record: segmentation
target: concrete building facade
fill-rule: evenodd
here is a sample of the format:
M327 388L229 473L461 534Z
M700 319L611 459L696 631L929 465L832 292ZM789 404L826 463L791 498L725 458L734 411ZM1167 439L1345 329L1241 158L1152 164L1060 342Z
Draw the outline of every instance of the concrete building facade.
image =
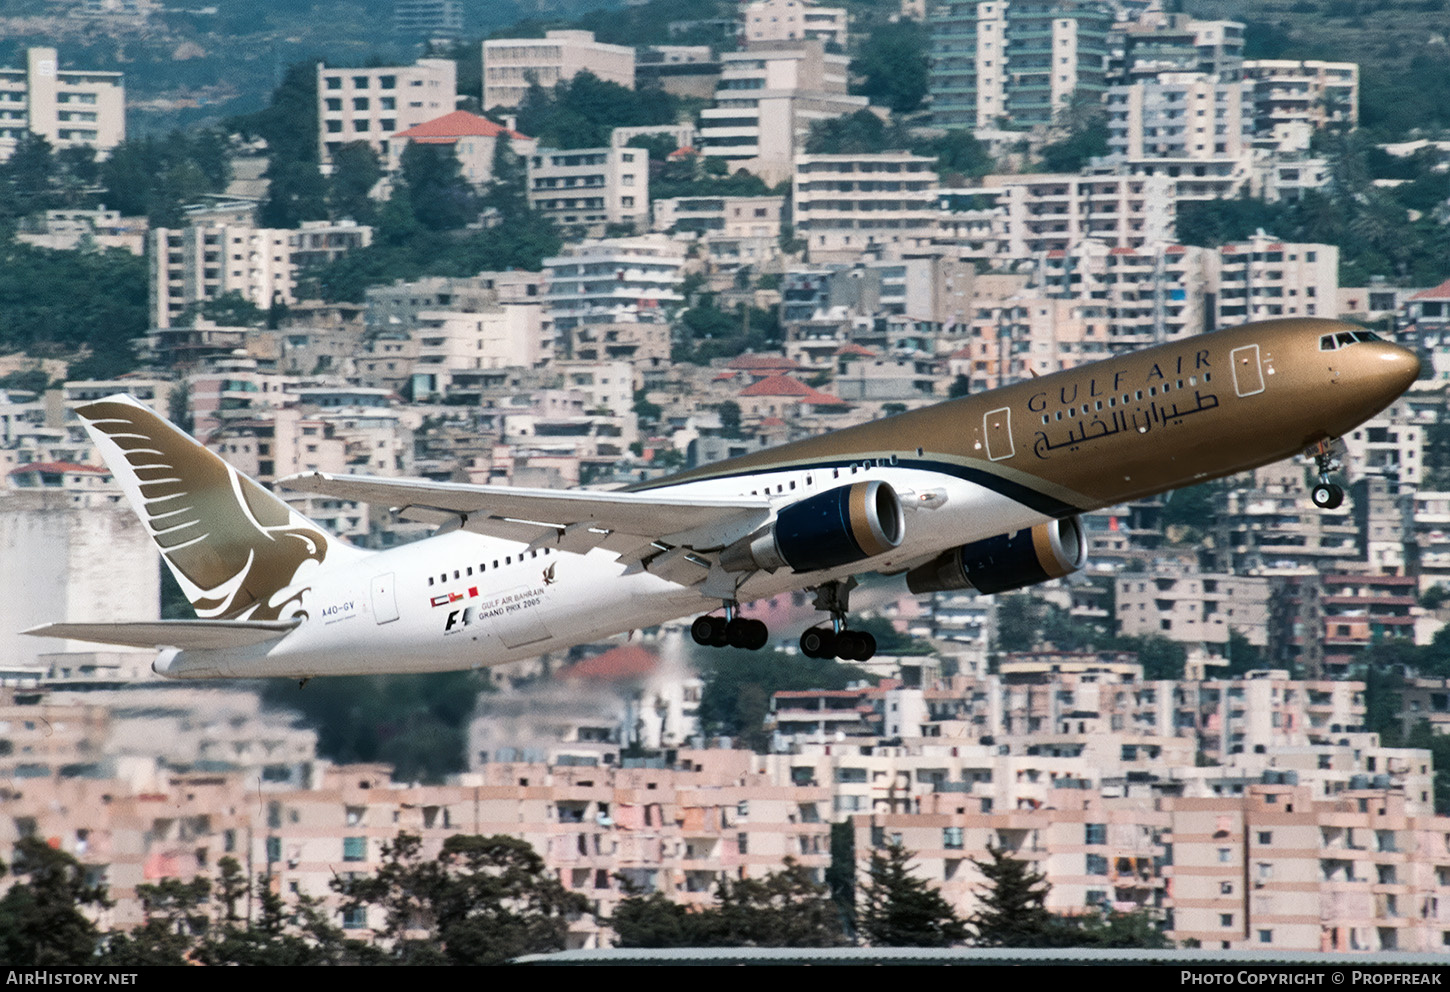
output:
M330 68L320 61L317 66L319 141L319 159L324 169L330 168L332 152L345 143L365 141L384 162L391 161L393 135L449 113L457 108L457 65L452 59L424 58L409 66L362 68Z
M507 38L491 39L483 42L483 106L486 110L516 107L533 84L549 90L558 83L570 81L581 72L588 72L602 80L633 89L635 82L635 50L631 47L596 42L593 32L578 30L548 30L543 39Z
M26 131L44 138L55 151L70 148L93 148L101 158L125 139L125 97L123 73L61 69L57 49L48 47L28 48L25 69L0 67L0 163L8 160Z

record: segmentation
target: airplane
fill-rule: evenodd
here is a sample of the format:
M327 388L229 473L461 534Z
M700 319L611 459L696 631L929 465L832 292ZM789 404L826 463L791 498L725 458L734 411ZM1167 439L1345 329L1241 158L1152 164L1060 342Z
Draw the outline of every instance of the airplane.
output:
M765 623L747 616L741 604L797 590L815 590L814 606L830 617L801 634L800 649L807 657L867 660L877 647L870 634L849 627L849 594L863 573L903 574L913 594L966 589L989 595L1065 576L1083 567L1087 549L1080 513L1244 471L1301 453L1312 456L1319 478L1311 500L1328 509L1343 502L1331 443L1396 400L1420 374L1417 355L1351 323L1308 318L1271 320L1194 336L611 491L532 489L308 472L279 481L287 489L394 508L401 517L438 525L431 537L383 552L360 549L327 532L134 399L115 395L75 410L197 613L197 620L46 624L25 633L160 649L152 670L172 679L286 677L482 669L698 614L690 629L696 644L756 651L771 640Z

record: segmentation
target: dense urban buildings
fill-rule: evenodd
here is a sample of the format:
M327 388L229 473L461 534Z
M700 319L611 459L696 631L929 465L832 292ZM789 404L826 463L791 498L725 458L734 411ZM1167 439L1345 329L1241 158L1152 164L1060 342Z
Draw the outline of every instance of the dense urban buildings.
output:
M891 4L890 18L795 0L742 1L719 17L666 24L652 45L604 43L577 27L471 40L455 0L397 0L392 27L399 38L448 40L482 58L482 78L435 45L412 64L302 67L317 89L301 160L252 136L224 139L225 183L154 211L89 198L16 218L15 243L74 261L122 248L147 309L129 357L55 341L0 356L0 861L27 837L72 857L111 894L101 927L141 925L147 884L217 878L222 857L236 858L286 900L306 895L349 937L381 932L381 913L344 905L332 880L376 871L400 830L420 835L426 857L457 833L518 836L542 856L546 875L590 906L568 923L568 947L610 946L610 916L632 892L704 908L724 881L764 878L791 858L815 882L851 874L895 843L963 918L979 909L986 851L1004 850L1045 875L1050 911L1082 920L1123 912L1176 943L1216 950L1443 952L1450 944L1450 803L1443 766L1450 705L1450 276L1393 251L1412 225L1447 215L1440 178L1450 145L1428 138L1373 147L1349 236L1320 235L1353 173L1336 147L1362 116L1357 63L1246 57L1245 23L1198 19L1148 1L984 0ZM1014 593L904 593L896 577L871 578L856 595L857 613L891 649L804 686L794 634L820 618L806 593L747 605L779 634L764 665L704 664L678 623L460 679L448 727L386 712L375 720L398 763L340 755L328 721L301 715L321 687L195 689L153 676L153 653L23 637L32 624L188 616L73 409L121 391L184 425L203 445L263 484L306 471L535 488L643 485L678 471L970 394L1260 319L1351 318L1421 353L1426 374L1398 401L1334 444L1345 504L1316 509L1302 458L1081 516L1089 563L1077 573ZM0 164L32 133L78 158L126 146L121 74L70 69L59 41L0 73ZM459 524L456 515L282 492L289 505L349 542L386 549ZM858 62L872 34L920 30L928 74L907 110ZM569 81L589 72L630 116L587 138L560 127ZM347 198L335 155L355 141L377 155ZM1377 274L1354 242L1383 230L1396 275ZM414 759L446 740L447 767Z

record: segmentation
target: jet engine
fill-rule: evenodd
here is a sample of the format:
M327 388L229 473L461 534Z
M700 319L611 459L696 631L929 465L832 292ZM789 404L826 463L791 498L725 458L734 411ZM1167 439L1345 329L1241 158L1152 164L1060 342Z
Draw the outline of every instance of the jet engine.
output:
M915 594L972 588L986 595L1020 588L1067 575L1080 569L1086 562L1086 539L1078 516L1071 516L1032 527L967 544L948 551L907 573L908 588Z
M799 501L780 510L774 523L727 547L720 556L721 565L729 571L775 570L786 566L800 573L836 568L890 551L901 544L904 534L904 513L899 497L890 485L878 479L839 487Z

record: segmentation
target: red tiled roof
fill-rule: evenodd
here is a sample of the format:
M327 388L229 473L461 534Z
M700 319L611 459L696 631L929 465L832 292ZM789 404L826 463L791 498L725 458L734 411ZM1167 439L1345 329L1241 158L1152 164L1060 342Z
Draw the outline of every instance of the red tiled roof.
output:
M1450 299L1450 280L1447 280L1438 286L1424 290L1412 295L1409 300L1441 300Z
M458 110L395 134L394 138L430 143L446 143L465 136L494 137L504 135L512 139L531 140L527 136L482 117L465 111Z
M627 643L575 664L561 673L564 677L607 682L626 681L644 678L652 674L659 660L658 655L652 650L636 644Z
M669 158L681 158L687 156L699 154L698 150L690 146L682 146L669 154Z
M869 349L855 342L851 342L840 347L835 353L838 356L847 356L876 357L876 353Z
M1115 247L1110 250L1110 255L1136 255L1136 251L1134 249L1126 247Z
M741 391L741 397L768 396L795 397L810 405L840 406L849 405L844 400L817 390L787 375L774 375L763 379Z
M1047 258L1052 259L1065 258L1066 254L1065 250L1059 249L1052 249L1047 254Z
M767 417L761 419L759 426L764 427L780 427L785 426L785 422L781 418L775 417Z
M1186 247L1179 245L1173 245L1165 249L1165 253L1170 254L1177 255L1186 253Z
M39 462L22 465L10 471L9 475L18 475L38 472L46 473L87 472L101 474L110 474L106 468L67 462Z

